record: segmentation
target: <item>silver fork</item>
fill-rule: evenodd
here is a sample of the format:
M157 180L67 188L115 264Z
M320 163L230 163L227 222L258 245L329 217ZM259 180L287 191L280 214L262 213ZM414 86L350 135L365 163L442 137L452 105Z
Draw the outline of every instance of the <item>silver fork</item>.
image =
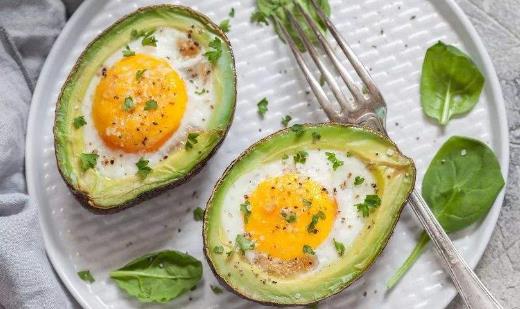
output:
M340 62L331 46L314 21L305 11L299 3L295 1L296 7L303 16L303 20L314 33L321 47L352 95L353 100L349 100L343 93L338 83L321 58L316 49L304 33L301 26L293 14L286 9L286 13L289 18L292 28L295 29L314 63L321 73L339 104L339 106L330 101L326 93L313 75L296 44L283 24L278 19L274 19L284 39L288 44L318 101L331 121L343 123L350 123L369 127L387 135L385 127L386 117L386 105L382 96L365 67L360 61L329 19L314 0L311 0L312 5L332 35L354 69L362 83L366 88L366 92L356 85L352 77ZM416 215L432 241L459 293L468 308L476 309L485 308L502 308L498 302L491 294L464 260L447 235L419 193L414 189L409 199L409 204Z

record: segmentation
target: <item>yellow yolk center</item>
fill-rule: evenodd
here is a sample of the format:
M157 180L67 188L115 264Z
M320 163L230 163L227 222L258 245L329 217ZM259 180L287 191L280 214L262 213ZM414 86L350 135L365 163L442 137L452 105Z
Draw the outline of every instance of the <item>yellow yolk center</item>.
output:
M166 142L179 127L186 107L187 97L186 87L183 80L167 61L149 55L137 54L129 57L124 57L107 70L98 85L95 92L92 110L93 118L96 129L103 140L110 148L119 149L129 153L146 152L151 152L157 149Z
M303 248L305 244L315 250L328 236L335 220L337 209L336 201L330 197L326 189L316 182L307 177L300 176L294 173L289 173L280 176L268 179L260 183L255 190L248 198L251 212L247 218L245 229L250 235L251 239L255 241L255 250L283 260L290 260L304 255Z

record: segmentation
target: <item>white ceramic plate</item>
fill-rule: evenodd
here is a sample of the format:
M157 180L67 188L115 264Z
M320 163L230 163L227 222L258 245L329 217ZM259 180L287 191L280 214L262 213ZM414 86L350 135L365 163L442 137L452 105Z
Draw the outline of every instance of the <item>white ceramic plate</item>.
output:
M158 2L153 0L123 1L92 1L84 2L70 20L56 42L45 64L34 94L28 126L26 171L31 199L40 209L41 226L48 254L58 274L79 303L86 308L117 308L146 307L121 292L107 276L108 272L145 253L166 248L173 248L187 252L204 261L204 279L196 290L175 301L171 306L198 308L250 308L252 304L229 293L214 295L208 286L217 282L202 256L201 223L193 220L192 211L196 206L204 207L215 182L229 163L251 143L279 129L281 117L288 113L298 122L316 122L327 120L312 95L306 94L307 86L290 55L288 48L280 42L270 27L259 27L248 22L254 7L254 1L216 0L211 1L183 0L183 4L201 11L217 22L225 18L231 7L236 8L236 17L232 19L230 36L236 57L238 76L238 100L234 123L223 145L200 174L184 185L120 213L102 216L89 213L76 202L59 175L55 162L52 130L56 100L63 82L80 53L93 38L117 19L141 6ZM455 134L475 137L489 144L495 151L500 161L503 174L507 178L508 154L508 138L505 110L497 77L487 54L473 27L452 0L355 0L349 1L331 0L333 19L362 61L369 67L389 106L388 131L404 153L414 158L419 172L418 183L436 150L448 137ZM444 308L451 300L456 292L430 249L426 252L392 293L385 293L384 283L409 253L420 230L409 209L405 209L394 234L383 254L365 275L347 290L321 304L321 308ZM486 76L486 87L476 108L467 116L451 121L445 131L424 117L420 107L418 85L422 60L426 49L440 39L466 50L474 59ZM484 251L497 220L503 198L502 193L484 221L452 237L470 265L475 266ZM269 110L264 120L259 119L255 105L263 96L269 99ZM88 268L97 280L88 286L75 273Z

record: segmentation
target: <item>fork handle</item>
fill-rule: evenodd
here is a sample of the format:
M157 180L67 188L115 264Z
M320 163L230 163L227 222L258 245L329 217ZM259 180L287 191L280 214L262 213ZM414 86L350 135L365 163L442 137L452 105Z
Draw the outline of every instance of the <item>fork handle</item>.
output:
M437 252L443 259L446 267L455 286L468 308L473 309L481 309L502 308L496 299L495 299L469 266L465 262L461 255L437 220L424 200L415 189L410 196L409 203L432 241Z

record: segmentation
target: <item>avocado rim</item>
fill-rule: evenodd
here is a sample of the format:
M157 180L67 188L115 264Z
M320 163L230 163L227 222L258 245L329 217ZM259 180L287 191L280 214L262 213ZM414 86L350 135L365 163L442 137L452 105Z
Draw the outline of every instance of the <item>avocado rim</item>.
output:
M53 130L55 149L55 156L59 173L69 189L78 202L86 209L95 214L112 214L133 206L158 195L163 192L183 184L200 171L212 157L221 145L227 135L233 121L236 108L237 88L237 83L236 64L231 43L225 33L208 17L204 14L186 6L169 4L161 4L155 5L143 6L132 12L121 17L105 29L93 39L89 43L83 50L70 71L61 88L56 104L54 125ZM80 191L72 185L69 179L62 169L61 162L58 155L58 147L55 146L61 144L58 137L60 128L59 129L57 120L60 116L62 100L65 90L71 80L79 70L81 65L85 60L87 52L93 44L113 30L128 18L152 10L159 10L162 9L168 9L184 11L188 15L204 24L207 27L217 36L224 41L228 47L232 68L232 77L233 95L229 119L225 125L220 128L220 137L212 149L207 156L198 162L184 175L178 179L142 193L132 199L110 208L105 208L97 207L87 192Z
M215 193L231 170L235 165L254 150L257 146L266 142L276 137L290 132L290 128L285 128L264 137L251 145L245 150L234 160L230 163L216 183L208 200L204 214L202 234L204 255L212 271L219 283L229 291L244 299L268 306L289 307L311 305L333 296L343 291L355 282L369 270L385 248L394 231L406 203L408 203L409 197L415 186L416 176L416 169L414 161L410 158L404 155L394 142L387 136L376 130L363 126L358 125L333 122L328 122L324 123L308 123L302 124L305 129L333 126L348 128L357 128L375 134L389 143L394 146L400 156L410 161L411 172L411 185L409 189L405 194L406 197L403 202L398 208L395 219L390 226L390 231L381 244L377 252L370 257L367 266L350 280L346 282L334 291L317 299L306 302L290 303L278 303L274 301L262 300L255 299L243 294L233 287L231 282L229 282L217 272L215 265L210 254L211 246L208 242L207 236L209 220L207 210L214 198Z

